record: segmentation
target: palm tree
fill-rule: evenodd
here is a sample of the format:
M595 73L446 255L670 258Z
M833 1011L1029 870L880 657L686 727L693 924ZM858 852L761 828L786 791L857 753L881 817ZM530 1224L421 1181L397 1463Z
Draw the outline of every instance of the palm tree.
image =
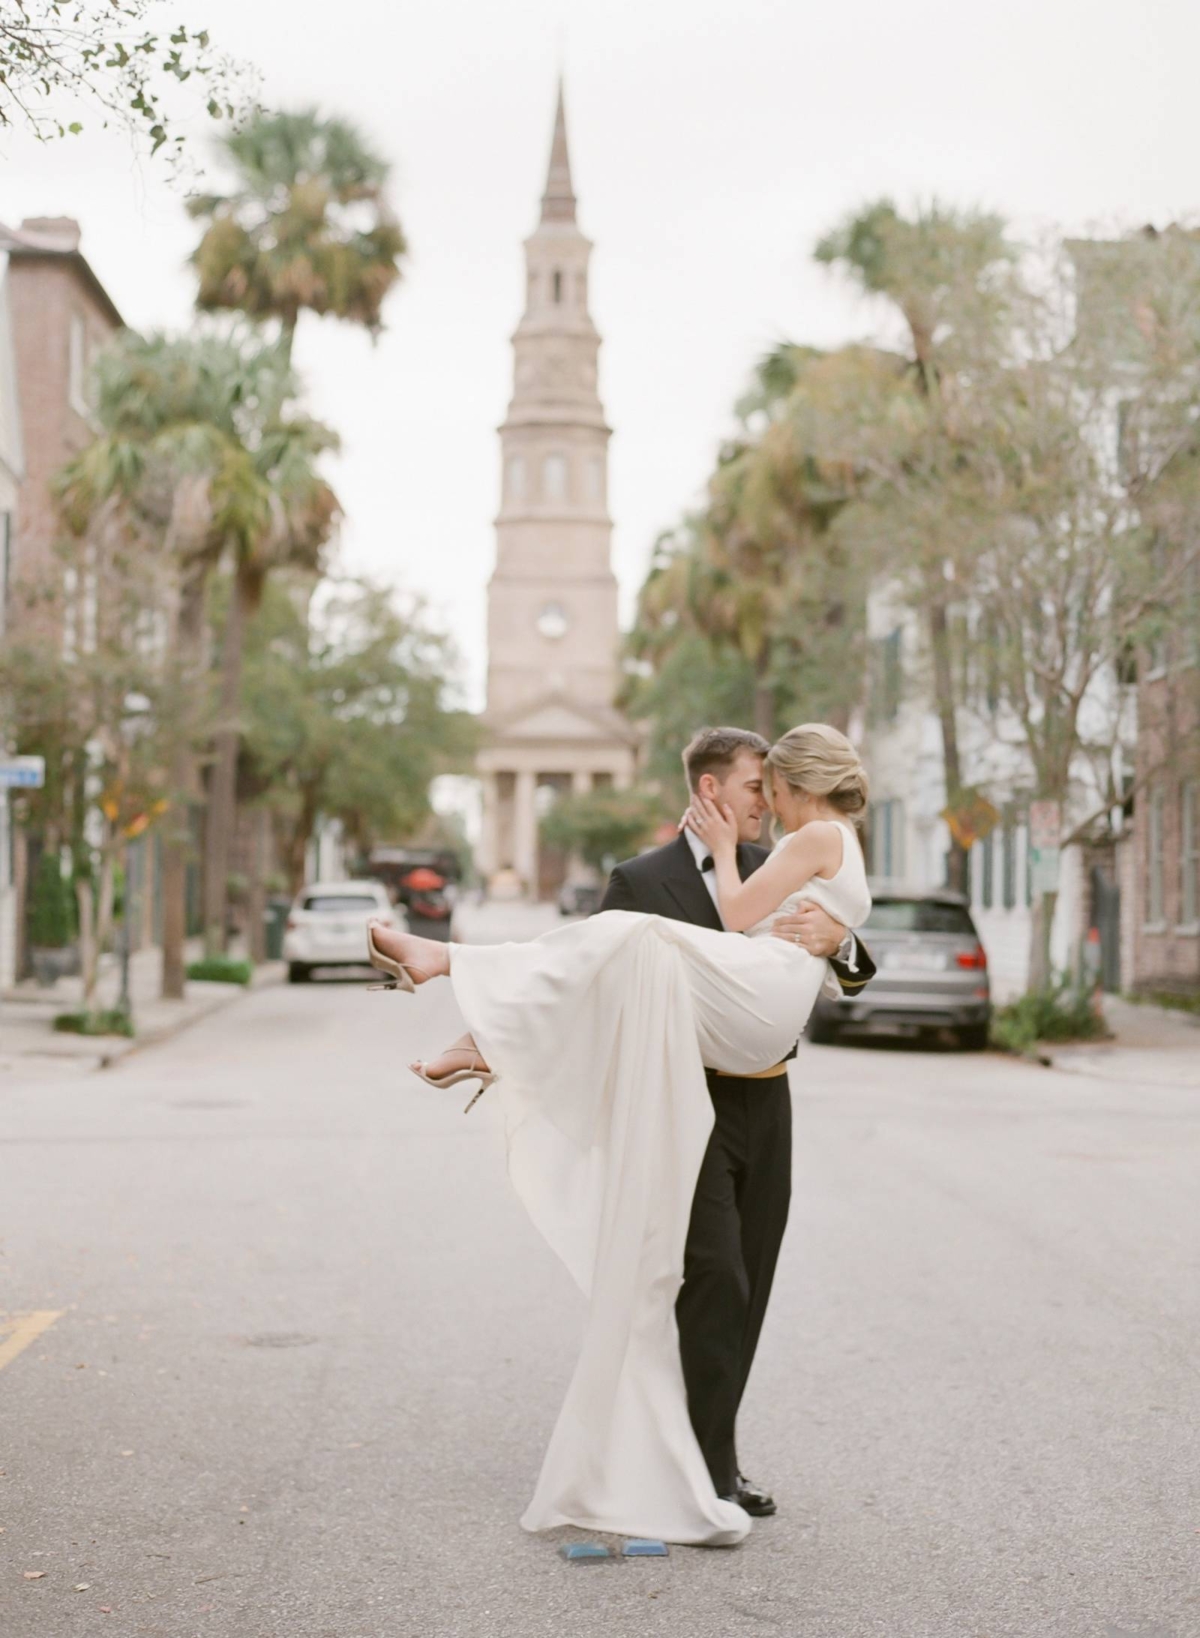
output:
M335 494L316 468L320 456L338 445L334 433L313 419L290 410L286 401L293 384L290 371L275 378L276 402L261 398L257 409L267 414L243 463L236 463L216 493L215 517L233 554L229 606L222 642L219 715L210 785L205 867L205 942L210 955L224 949L230 856L236 816L236 782L241 733L238 717L247 625L259 610L268 576L276 570L319 571L324 548L335 531L341 511Z
M322 118L314 108L262 114L221 143L237 182L231 192L197 197L188 205L193 216L208 223L192 259L198 275L197 307L208 311L229 310L278 324L282 362L290 363L299 316L304 310L363 326L373 337L381 330L384 299L398 280L408 245L386 199L387 166L348 121ZM279 567L316 567L317 550L302 537L315 526L331 531L336 503L294 468L299 483L285 509L291 516L283 531L268 531L269 547L243 545L224 649L222 689L223 729L216 749L206 861L206 938L211 945L223 943L228 857L235 820L237 737L234 727L245 622L260 603L264 575ZM252 950L260 932L261 842L256 847L251 913ZM292 457L298 457L305 438L292 439Z
M195 786L194 748L203 715L202 677L205 590L224 552L231 531L241 527L234 498L246 488L246 423L279 374L278 348L247 338L137 336L127 331L101 356L96 370L98 436L64 470L58 484L60 508L69 531L82 539L104 522L125 530L173 585L161 601L170 621L162 662L169 674L162 692L168 718L170 810L165 823L163 858L163 995L183 997L188 800Z
M730 698L733 684L745 692L755 729L769 740L779 731L781 710L801 704L845 723L854 700L863 581L836 526L862 482L841 426L872 381L895 368L873 350L849 348L827 355L813 349L785 343L761 360L739 405L740 435L725 446L709 483L707 505L658 542L626 650L635 664L627 690L632 709L646 696L647 674L664 679L672 666L709 661L714 698Z
M259 320L277 320L289 361L298 318L303 310L364 326L373 336L381 330L383 301L400 276L400 263L407 250L406 239L385 198L388 165L374 154L352 125L340 119L322 119L316 109L263 114L221 140L222 149L237 178L231 193L199 196L189 202L191 215L208 223L192 259L200 280L196 306L207 311L234 310Z

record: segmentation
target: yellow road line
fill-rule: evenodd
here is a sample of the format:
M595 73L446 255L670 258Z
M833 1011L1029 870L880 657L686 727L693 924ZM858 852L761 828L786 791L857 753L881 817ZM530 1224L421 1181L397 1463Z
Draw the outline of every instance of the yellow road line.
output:
M19 1320L13 1330L0 1345L0 1370L6 1367L27 1347L51 1326L65 1311L44 1310L31 1313Z

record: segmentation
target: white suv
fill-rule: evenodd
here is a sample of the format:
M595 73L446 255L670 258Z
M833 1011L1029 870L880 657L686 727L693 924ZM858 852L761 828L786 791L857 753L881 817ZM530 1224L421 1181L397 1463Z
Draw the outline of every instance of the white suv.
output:
M314 968L337 967L362 967L368 965L366 930L368 921L374 917L400 929L408 926L403 908L393 906L383 885L376 881L362 880L310 884L299 893L287 917L282 953L288 965L288 983L308 982Z

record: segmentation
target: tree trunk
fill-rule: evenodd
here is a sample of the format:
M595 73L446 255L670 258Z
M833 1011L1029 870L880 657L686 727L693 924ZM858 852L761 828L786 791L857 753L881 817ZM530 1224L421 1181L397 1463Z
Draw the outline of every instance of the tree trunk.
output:
M257 965L266 960L266 900L265 879L268 861L270 819L266 808L258 807L252 813L253 842L248 900L249 925L247 938L249 959Z
M84 1010L90 1010L98 975L98 953L95 932L95 908L93 886L90 875L76 871L75 886L78 919L80 960Z
M306 796L301 810L290 832L285 849L285 863L289 880L289 891L292 897L296 896L304 886L306 853L316 823L316 810Z
M218 729L214 737L215 756L210 778L205 853L204 927L205 953L209 957L224 953L227 942L228 878L236 813L236 775L240 736L238 717L248 596L240 576L234 573L223 645Z
M188 820L187 787L191 758L185 746L177 745L172 750L169 774L172 792L171 806L165 818L161 861L161 880L163 911L161 996L165 999L183 1000L185 993L186 883L188 840Z
M1034 903L1031 921L1029 967L1027 988L1031 992L1041 991L1050 987L1053 978L1051 958L1051 933L1058 896L1057 890L1040 894Z
M193 570L181 588L175 638L180 681L169 761L169 807L164 824L162 853L163 947L161 994L164 999L183 999L185 994L186 888L191 835L189 802L196 783L191 731L193 726L188 705L199 678L204 616L205 575Z
M957 733L954 686L949 623L944 599L937 597L930 602L929 621L935 704L941 728L947 804L953 804L962 789L961 766ZM967 893L967 850L952 837L947 864L947 884L953 891Z
M770 656L769 646L765 645L755 664L754 708L754 731L769 742L775 739L775 699L773 686L768 679Z
M289 893L294 898L304 886L305 860L308 838L297 826L289 839L285 857L289 886Z
M90 874L80 875L75 883L80 920L81 963L83 971L83 1005L85 1011L92 1012L99 978L100 959L113 922L115 879L115 861L112 849L108 846L101 852L99 890L98 896L94 895Z

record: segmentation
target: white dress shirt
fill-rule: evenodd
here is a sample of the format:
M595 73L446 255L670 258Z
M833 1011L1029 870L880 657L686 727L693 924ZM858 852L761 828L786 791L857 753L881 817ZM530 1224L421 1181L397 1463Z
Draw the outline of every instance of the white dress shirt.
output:
M836 959L845 963L851 972L857 972L857 944L853 933L848 931L836 951ZM710 857L709 850L704 842L689 828L685 828L684 834L699 870L705 859ZM711 866L701 871L702 879L724 927L724 921L721 915L715 867ZM832 984L832 989L826 989L829 994L840 994L840 988L831 973L827 979L827 985Z

